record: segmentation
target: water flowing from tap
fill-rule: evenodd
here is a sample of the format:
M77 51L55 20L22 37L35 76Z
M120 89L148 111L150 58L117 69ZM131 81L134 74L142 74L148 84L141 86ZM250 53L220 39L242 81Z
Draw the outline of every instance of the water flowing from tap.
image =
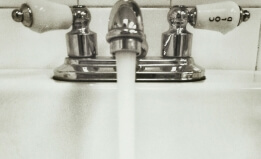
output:
M118 95L118 121L119 127L118 131L119 139L119 159L135 159L135 92L136 58L136 54L132 52L126 53L118 52L120 53L116 53L117 67L117 73Z

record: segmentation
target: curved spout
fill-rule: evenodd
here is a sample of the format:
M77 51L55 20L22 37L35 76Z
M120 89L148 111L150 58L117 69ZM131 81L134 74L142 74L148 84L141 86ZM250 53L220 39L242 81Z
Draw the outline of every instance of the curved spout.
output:
M113 55L117 52L121 51L136 52L138 57L145 57L147 53L148 49L148 46L146 41L146 37L144 33L143 21L141 11L138 5L135 1L131 0L119 0L114 6L112 9L110 16L108 29L107 40L110 43L111 47L111 52Z

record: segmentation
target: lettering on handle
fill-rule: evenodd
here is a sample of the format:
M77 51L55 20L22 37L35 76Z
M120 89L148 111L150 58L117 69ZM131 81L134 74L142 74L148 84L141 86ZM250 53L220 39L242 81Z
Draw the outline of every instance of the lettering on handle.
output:
M225 21L232 22L233 20L233 18L231 17L226 18L222 18L219 16L215 17L210 17L209 20L211 22L218 22Z

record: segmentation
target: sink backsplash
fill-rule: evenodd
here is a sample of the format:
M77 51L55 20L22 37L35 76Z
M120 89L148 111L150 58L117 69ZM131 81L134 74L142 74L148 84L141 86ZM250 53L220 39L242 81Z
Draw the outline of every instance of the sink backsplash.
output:
M249 1L241 0L233 0L243 7L248 9L251 13L251 18L248 22L243 24L239 27L225 35L223 35L217 32L195 29L188 25L188 30L194 34L192 51L192 55L197 63L207 69L225 69L248 70L261 70L261 56L257 56L261 53L259 50L260 44L261 0L255 0ZM64 58L67 54L65 40L65 35L69 30L63 30L53 31L41 34L33 32L19 23L15 23L11 17L11 13L14 7L20 6L25 0L11 0L7 1L0 1L0 69L19 69L23 68L28 69L35 68L37 69L54 68L63 63ZM161 34L168 30L167 14L169 9L170 4L170 0L135 0L143 7L142 11L144 18L144 25L149 47L148 56L160 56L161 42ZM90 7L90 11L92 15L92 20L90 26L91 30L95 31L98 35L98 54L101 56L110 56L109 51L109 45L106 41L105 37L108 31L108 20L111 7L117 0L80 0L81 4L85 4ZM183 4L191 6L208 2L216 2L220 0L197 0L193 1L185 0L176 0L171 4ZM69 5L76 4L76 0L62 0L62 2ZM57 2L61 2L61 0L51 0Z

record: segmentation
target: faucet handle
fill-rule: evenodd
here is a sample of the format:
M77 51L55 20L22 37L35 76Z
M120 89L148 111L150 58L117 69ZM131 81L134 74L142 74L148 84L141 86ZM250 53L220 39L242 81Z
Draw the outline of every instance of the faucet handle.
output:
M73 18L73 22L72 29L69 33L66 34L67 44L67 48L68 56L74 58L95 58L98 52L97 41L97 34L89 29L89 24L91 20L91 14L89 10L88 10L86 6L77 5L72 7Z
M225 34L234 29L238 26L243 22L246 22L250 17L250 12L246 10L244 10L234 2L230 1L226 1L228 2L222 2L214 3L210 4L198 5L193 9L190 12L190 24L195 27L194 28L211 30L218 31L224 34Z
M72 24L73 18L72 13L70 7L65 5L43 0L38 1L32 0L28 0L27 3L23 4L22 5L20 9L15 9L12 13L12 18L17 22L22 22L24 26L28 27L34 31L41 33L51 30L60 29L69 29Z

